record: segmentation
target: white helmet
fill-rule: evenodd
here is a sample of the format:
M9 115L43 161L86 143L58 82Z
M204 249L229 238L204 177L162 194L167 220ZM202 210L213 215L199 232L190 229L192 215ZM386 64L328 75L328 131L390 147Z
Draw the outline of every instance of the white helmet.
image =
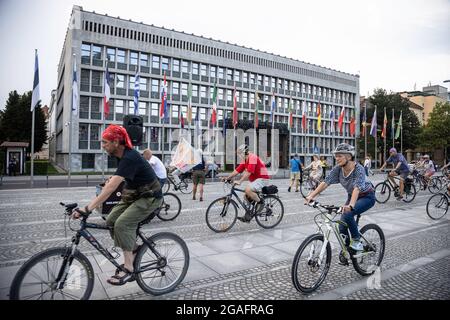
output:
M249 148L247 144L243 144L239 146L237 150L238 153L242 153L246 155L248 154L249 150Z
M334 155L338 153L343 154L349 154L352 156L356 155L355 154L355 148L349 144L345 143L340 143L342 144L337 145L334 151L333 152Z

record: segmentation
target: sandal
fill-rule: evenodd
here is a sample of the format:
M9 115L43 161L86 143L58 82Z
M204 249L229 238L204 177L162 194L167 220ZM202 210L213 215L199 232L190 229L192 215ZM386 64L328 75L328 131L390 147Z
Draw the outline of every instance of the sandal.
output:
M122 271L123 271L124 268L125 270L125 265L123 264L121 264L118 269L117 267L115 271L115 276L116 276ZM141 245L137 246L132 252L135 256L140 249L141 247Z
M120 270L119 273L121 272L125 272L126 273L122 276L118 276L117 270L116 273L116 274L106 281L108 283L115 286L121 286L129 282L135 281L135 274L124 267L123 266L123 270ZM114 279L118 280L118 282L112 281L110 280Z

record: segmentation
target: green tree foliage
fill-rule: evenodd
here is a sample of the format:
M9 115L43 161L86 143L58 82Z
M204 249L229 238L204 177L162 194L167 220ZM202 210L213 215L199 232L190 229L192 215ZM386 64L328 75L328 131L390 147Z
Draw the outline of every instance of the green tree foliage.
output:
M0 113L0 143L5 141L24 142L30 143L29 152L31 148L32 115L30 111L32 92L30 91L20 95L16 91L12 91L9 95L4 111ZM47 139L46 125L45 116L41 109L40 104L36 107L35 114L35 137L34 152L39 152Z
M375 108L377 105L377 151L384 154L384 140L381 136L384 123L384 108L386 108L387 120L387 131L386 146L387 152L392 146L392 110L394 110L395 128L396 129L401 112L402 114L402 119L403 151L416 148L419 144L418 139L422 130L418 119L414 112L409 110L410 105L408 100L401 97L399 94L393 93L388 94L385 89L376 89L373 94L369 99L367 106L367 143L368 154L374 155L375 143L374 139L370 134L370 126ZM360 154L364 156L364 138L362 137L358 141ZM401 143L400 138L394 141L394 147L400 151L401 147ZM360 111L360 124L363 120L364 108L362 107ZM382 160L384 161L384 156Z
M444 103L437 103L430 115L426 126L424 126L423 130L420 136L420 145L427 149L434 149L443 148L446 152L446 158L448 155L447 150L450 146L450 105L449 101Z

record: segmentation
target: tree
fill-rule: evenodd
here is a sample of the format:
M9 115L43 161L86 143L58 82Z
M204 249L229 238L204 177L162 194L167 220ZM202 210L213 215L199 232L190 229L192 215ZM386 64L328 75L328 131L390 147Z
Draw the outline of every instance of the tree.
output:
M30 143L28 150L30 153L31 145L32 113L30 110L32 93L31 91L27 92L20 96L15 90L9 93L9 97L7 101L5 110L0 115L0 143L4 141L26 142ZM47 140L47 136L45 116L40 107L39 103L35 111L35 135L34 152L39 152L44 144Z
M400 115L402 113L402 137L403 151L410 149L415 149L418 145L418 138L422 130L418 119L414 112L409 109L409 101L398 94L392 92L389 94L383 89L376 89L373 94L369 99L367 107L367 120L368 124L367 131L368 136L367 141L368 141L367 152L374 157L374 140L370 135L370 126L375 107L377 106L377 152L384 154L384 140L381 136L384 123L384 109L385 107L388 120L387 127L386 150L392 147L392 141L391 134L392 110L394 110L395 125L397 126ZM361 154L364 154L364 138L360 138L358 143ZM400 138L394 141L394 147L400 151L401 147L401 143ZM362 123L364 110L360 111L360 123Z
M429 119L422 132L420 136L420 145L425 148L430 149L434 149L443 148L445 155L445 161L447 161L447 150L450 146L450 105L449 101L444 103L437 103L433 110L429 115Z

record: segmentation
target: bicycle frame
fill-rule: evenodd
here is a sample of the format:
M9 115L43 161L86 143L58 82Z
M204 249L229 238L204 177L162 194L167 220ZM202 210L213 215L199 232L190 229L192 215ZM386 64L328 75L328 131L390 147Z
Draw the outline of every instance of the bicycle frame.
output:
M252 208L247 206L243 200L242 201L237 193L238 192L246 193L245 192L245 190L243 189L236 188L233 184L229 194L227 195L227 199L230 199L234 196L242 207L243 207L246 212L246 213L250 211L251 211Z

